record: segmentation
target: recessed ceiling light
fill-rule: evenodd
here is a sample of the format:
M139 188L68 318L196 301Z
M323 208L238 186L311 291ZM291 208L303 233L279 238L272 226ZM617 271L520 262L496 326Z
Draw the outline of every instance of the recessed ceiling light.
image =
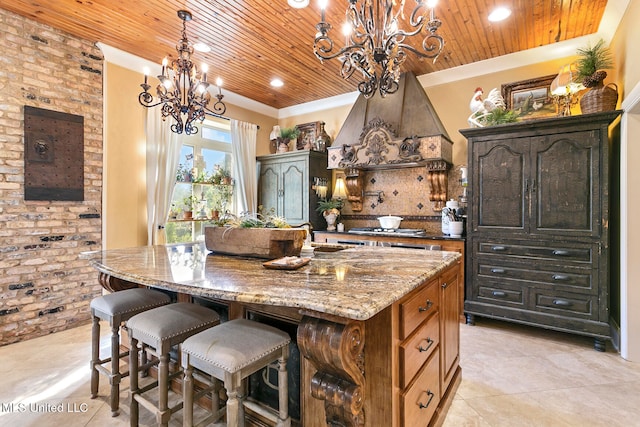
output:
M505 7L498 7L492 11L488 16L488 20L492 22L498 22L503 20L507 18L511 15L511 10Z
M294 8L303 8L309 5L309 0L288 0L289 7L290 6Z
M211 47L210 47L204 43L200 42L198 42L193 45L194 50L197 50L195 51L206 53L211 51Z
M274 78L270 83L272 87L281 87L285 84L284 83L281 79L277 78Z

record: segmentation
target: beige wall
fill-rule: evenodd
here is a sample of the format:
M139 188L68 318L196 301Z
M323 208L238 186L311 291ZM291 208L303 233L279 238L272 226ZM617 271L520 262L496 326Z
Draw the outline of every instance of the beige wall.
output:
M144 121L145 111L138 103L136 94L140 91L139 80L140 74L113 64L105 63L105 153L104 206L104 248L109 249L145 245L147 240L146 213L146 180L145 176L146 164Z

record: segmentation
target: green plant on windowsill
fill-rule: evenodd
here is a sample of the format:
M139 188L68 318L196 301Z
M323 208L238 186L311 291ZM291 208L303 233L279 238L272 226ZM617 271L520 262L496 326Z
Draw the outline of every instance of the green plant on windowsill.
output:
M190 168L183 164L179 164L178 167L176 174L176 181L179 182L192 182L193 177L192 176L192 172Z
M227 185L231 184L231 175L229 170L224 167L219 165L215 165L214 170L209 179L210 183L218 185L223 184Z
M190 196L186 196L183 200L184 210L187 211L192 211L197 208L198 205L201 200L196 196L194 195L188 195Z

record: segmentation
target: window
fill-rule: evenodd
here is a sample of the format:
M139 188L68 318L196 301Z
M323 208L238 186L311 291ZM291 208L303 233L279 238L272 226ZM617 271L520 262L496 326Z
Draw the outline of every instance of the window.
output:
M194 241L202 238L204 231L204 224L215 217L216 212L223 213L233 211L232 200L232 186L218 179L226 171L229 176L233 176L233 165L231 153L231 138L229 122L221 119L207 119L200 127L200 131L195 135L181 135L182 146L180 156L180 162L176 177L176 181L171 202L171 213L165 229L168 243L174 243ZM192 219L184 219L184 213L188 208L184 201L195 195L195 201L192 213Z

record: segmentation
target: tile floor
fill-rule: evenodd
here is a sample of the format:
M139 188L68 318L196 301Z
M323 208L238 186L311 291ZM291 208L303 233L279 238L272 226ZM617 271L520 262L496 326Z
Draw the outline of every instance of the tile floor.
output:
M608 426L640 426L640 364L627 362L611 349L605 353L594 352L591 339L478 318L477 326L461 325L461 364L463 368L462 381L444 424L445 427L475 426L481 427L500 426ZM121 392L121 415L115 419L110 416L107 382L101 377L99 397L91 401L89 397L90 325L0 348L0 374L3 379L0 389L0 426L128 426L128 409L127 403L128 380L124 380ZM154 425L154 420L141 407L141 426ZM108 347L107 328L103 328L102 346L105 352ZM181 426L181 411L172 418L172 426Z

